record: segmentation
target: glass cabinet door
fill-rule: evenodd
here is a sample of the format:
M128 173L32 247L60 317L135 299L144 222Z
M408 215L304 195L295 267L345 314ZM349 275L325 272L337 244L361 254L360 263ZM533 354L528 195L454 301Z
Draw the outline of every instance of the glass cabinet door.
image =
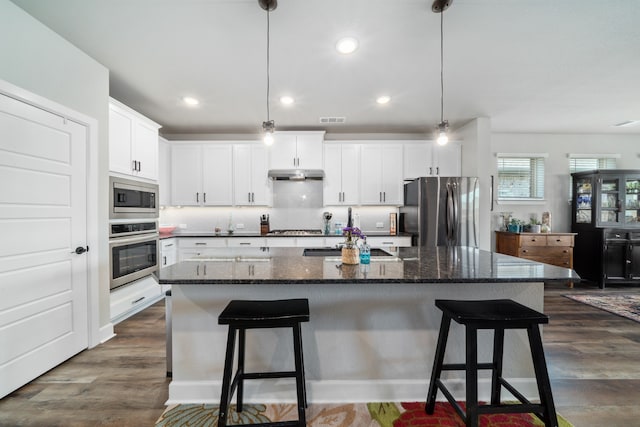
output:
M591 178L581 178L576 180L576 187L574 191L576 192L575 202L576 214L575 222L587 224L592 222L592 201L593 191Z
M620 204L620 176L613 176L611 177L602 177L599 181L599 201L598 222L601 224L609 224L613 225L619 222Z
M624 214L624 223L627 225L639 225L638 212L640 209L639 201L640 181L640 177L631 177L629 176L625 178L625 189L623 210Z

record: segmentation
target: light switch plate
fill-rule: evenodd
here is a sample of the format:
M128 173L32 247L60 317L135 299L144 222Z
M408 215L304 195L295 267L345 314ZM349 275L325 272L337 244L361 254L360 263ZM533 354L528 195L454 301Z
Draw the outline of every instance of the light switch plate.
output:
M187 228L187 224L179 224L179 229L185 229Z
M245 227L246 226L242 223L238 223L236 226L236 229L244 229Z
M382 222L376 222L376 228L382 228L384 227L384 223Z

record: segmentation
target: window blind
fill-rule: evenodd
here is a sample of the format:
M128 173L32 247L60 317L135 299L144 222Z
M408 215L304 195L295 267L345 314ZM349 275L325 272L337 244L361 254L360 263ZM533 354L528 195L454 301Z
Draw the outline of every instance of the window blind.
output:
M498 199L540 199L544 198L544 157L498 157Z
M570 174L571 173L599 169L615 169L617 166L616 158L574 158L569 159Z

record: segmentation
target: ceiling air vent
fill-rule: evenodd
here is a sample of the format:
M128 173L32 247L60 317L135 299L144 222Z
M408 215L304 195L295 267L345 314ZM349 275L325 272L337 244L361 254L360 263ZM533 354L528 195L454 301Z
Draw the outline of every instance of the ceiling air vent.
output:
M346 119L345 117L320 117L320 123L323 124L341 124L345 123Z

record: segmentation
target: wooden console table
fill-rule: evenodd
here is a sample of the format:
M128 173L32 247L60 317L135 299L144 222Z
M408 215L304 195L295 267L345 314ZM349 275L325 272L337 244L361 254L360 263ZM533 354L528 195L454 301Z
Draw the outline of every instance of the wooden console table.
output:
M573 269L573 257L574 237L577 233L517 233L496 231L496 252L508 255L514 256L552 265Z

